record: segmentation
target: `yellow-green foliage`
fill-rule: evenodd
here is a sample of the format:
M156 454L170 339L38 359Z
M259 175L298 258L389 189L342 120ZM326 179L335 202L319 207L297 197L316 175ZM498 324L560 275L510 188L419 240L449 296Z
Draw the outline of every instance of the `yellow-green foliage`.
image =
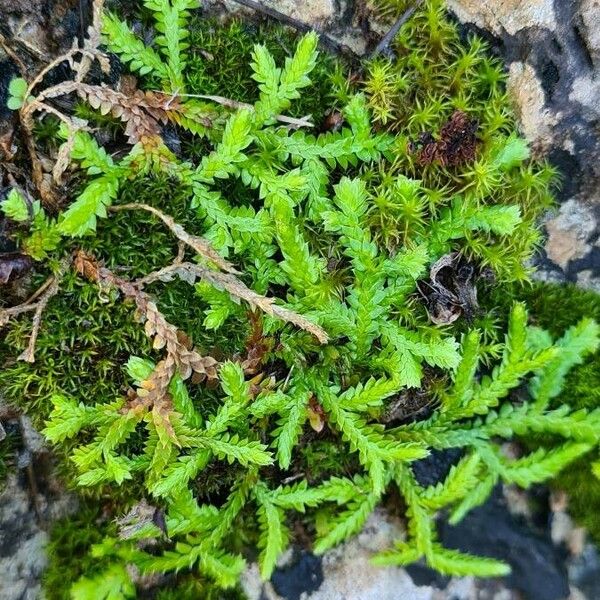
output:
M472 34L464 41L459 34L458 25L447 18L445 2L441 0L427 0L402 28L391 46L396 55L396 59L376 58L367 64L364 86L375 123L397 133L394 143L392 168L387 168L374 194L376 206L373 217L381 229L379 234L386 238L413 239L455 201L474 210L489 205L520 205L521 218L512 235L499 239L468 236L463 251L490 265L502 279L524 279L526 271L524 263L541 239L535 224L541 212L552 203L551 190L555 172L550 166L523 161L528 155L527 147L512 136L515 126L505 89L504 65L488 54L486 43ZM475 160L460 166L442 166L438 161L425 165L418 164L418 147L426 133L437 139L454 111L460 111L477 125L477 148ZM394 190L392 174L400 174L422 181L423 191L418 198ZM412 3L401 0L376 0L372 3L391 19L399 16Z

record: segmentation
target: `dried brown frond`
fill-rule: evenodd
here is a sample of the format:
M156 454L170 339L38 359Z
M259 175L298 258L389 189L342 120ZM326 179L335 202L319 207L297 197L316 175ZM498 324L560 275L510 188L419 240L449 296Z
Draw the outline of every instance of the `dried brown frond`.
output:
M175 326L168 322L149 295L141 289L139 283L129 281L116 275L97 261L93 256L82 251L78 251L73 262L77 272L104 287L114 287L127 297L134 300L139 315L144 322L145 333L153 342L154 349L166 349L165 357L157 364L150 377L143 381L133 397L124 407L125 411L151 411L155 424L161 426L172 439L176 441L170 418L173 408L168 388L173 377L178 373L184 381L194 374L194 381L217 380L217 362L213 357L203 356L193 348L190 339Z
M142 286L157 280L169 280L176 276L190 283L199 278L220 289L227 291L234 299L247 301L253 309L257 308L270 315L292 323L314 335L322 343L327 343L328 337L324 330L301 315L283 307L274 304L275 299L263 296L248 288L235 274L239 273L232 265L218 254L207 240L189 233L170 216L155 208L145 204L134 203L111 207L112 211L135 209L145 210L154 214L162 220L178 239L194 250L200 255L209 260L226 273L221 273L193 263L184 263L177 259L173 264L147 276L136 282Z
M80 96L87 100L92 107L99 110L103 114L111 114L122 121L126 126L125 132L130 143L134 144L138 142L147 143L155 138L160 138L161 126L170 121L177 124L181 124L182 120L190 117L189 110L180 100L179 96L156 91L146 91L128 88L127 92L113 90L105 85L97 86L80 83L74 89ZM193 115L194 119L206 127L212 126L212 121L208 115L196 110Z
M103 85L97 86L81 84L76 88L77 93L86 100L92 108L97 109L104 115L111 114L122 121L125 125L125 133L130 143L144 142L148 138L160 137L160 123L164 123L168 120L165 111L161 109L160 102L155 98L150 98L150 92L146 93L137 89L134 94L129 96Z
M243 300L247 302L253 310L257 308L269 315L293 324L315 336L320 343L327 343L329 338L325 330L305 317L291 310L275 304L275 299L261 295L246 286L241 280L231 273L221 273L193 263L185 262L171 265L153 273L138 281L139 284L145 285L158 280L165 281L170 281L176 276L189 283L194 283L196 279L200 279L219 289L226 291L236 301Z
M99 264L93 256L80 250L76 253L74 264L77 271L103 287L115 287L124 295L134 300L140 317L145 321L145 334L152 339L154 349L166 349L167 357L171 357L176 369L184 380L195 373L203 378L215 379L217 362L214 358L201 356L197 351L192 348L189 338L175 326L168 322L149 295L141 289L138 283L129 281L116 275L107 268ZM166 366L171 367L170 360Z

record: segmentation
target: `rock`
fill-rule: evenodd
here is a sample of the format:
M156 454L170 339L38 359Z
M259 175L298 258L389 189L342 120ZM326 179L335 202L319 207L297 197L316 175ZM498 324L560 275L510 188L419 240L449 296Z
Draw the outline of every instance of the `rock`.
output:
M507 84L507 90L512 100L522 133L535 146L538 153L545 153L552 147L552 128L556 123L556 118L545 105L545 93L533 67L527 63L516 61L510 65Z
M76 498L65 490L54 474L54 465L41 436L33 427L30 420L8 405L0 398L0 417L14 437L16 459L11 459L11 470L5 480L0 481L0 599L5 600L35 600L41 597L41 577L47 562L45 549L48 539L47 530L52 521L59 519L75 511L77 507Z
M519 590L527 600L562 600L569 595L569 584L567 572L560 550L552 544L552 540L548 534L539 533L530 528L527 523L511 514L500 491L497 490L486 504L473 510L455 527L442 520L439 528L440 540L444 546L475 554L502 559L510 564L512 573L504 579L508 587Z
M48 450L44 437L36 430L34 428L29 417L22 415L19 418L22 440L25 449L31 453L40 453Z
M396 600L401 597L413 600L433 600L434 587L416 585L404 569L392 567L378 568L368 562L374 552L390 547L394 540L404 537L402 523L379 508L369 518L362 532L356 537L325 554L321 559L301 551L296 561L286 567L277 570L270 583L263 585L257 582L258 572L256 565L250 565L243 578L243 587L250 600L341 600Z
M301 3L294 0L261 0L260 4L266 7L271 8L303 23L316 27L322 28L332 23L338 12L336 8L336 2L333 0L305 0ZM237 2L233 0L209 0L203 3L203 7L213 11L220 6L225 8L228 14L241 14L256 15L256 11L249 7L244 6L241 2Z
M38 521L37 516L31 505L30 495L25 483L25 479L14 473L10 473L0 496L0 530L2 534L0 541L0 597L4 600L34 600L40 598L41 592L40 580L47 561L45 548L49 537ZM36 499L45 519L58 518L67 514L74 509L75 503L71 496L52 497L51 501L39 493Z
M364 3L347 0L305 0L301 2L294 0L261 0L261 4L327 35L334 42L334 46L344 50L348 49L357 56L363 56L372 41L370 33L370 25L365 17L367 11ZM254 10L234 0L205 0L202 5L203 9L210 15L238 15L244 18L256 18L257 14ZM328 42L323 46L332 46Z
M590 239L597 229L598 225L596 218L595 211L578 200L571 199L560 206L557 216L546 221L547 238L546 253L549 259L565 270L571 261L584 257L591 249Z
M300 600L301 594L310 594L319 589L323 581L323 574L321 558L305 551L300 551L297 556L289 565L277 569L273 575L271 582L274 590L280 596L289 600Z
M581 22L581 28L588 52L596 69L600 68L600 0L582 0L580 8Z
M552 0L498 0L493 0L483 3L478 0L448 0L448 6L461 21L473 23L482 29L488 30L495 35L500 36L505 34L513 35L529 27L544 27L553 30L556 26L556 18Z
M517 600L517 595L506 587L502 580L480 580L470 577L443 577L419 564L405 569L398 567L379 568L371 564L370 559L374 553L391 547L395 540L404 539L405 533L402 522L380 507L369 517L362 532L348 542L333 549L320 558L303 551L296 552L290 563L276 570L270 582L263 584L260 580L258 566L254 563L248 567L242 578L242 588L250 600L488 600Z
M600 597L600 557L597 549L593 544L589 543L584 548L582 553L571 561L568 568L570 580L576 588L589 600L594 600Z
M596 265L596 269L586 269L579 272L578 271L576 280L577 284L583 288L589 289L594 291L600 294L600 279L598 271L600 271L600 263L596 254L596 259L595 261Z
M319 26L324 26L331 22L336 13L336 3L332 0L305 0L301 3L296 0L263 0L263 4L271 7L291 17L312 25Z
M2 0L2 11L3 23L8 29L14 39L31 53L44 60L51 60L51 55L66 51L71 45L73 39L83 34L87 26L85 19L91 2L75 0L29 0L25 3L21 0Z
M433 449L427 457L413 462L412 466L417 482L422 486L426 487L431 485L435 485L445 479L452 466L459 462L465 452L459 448L449 448L451 449L439 450Z

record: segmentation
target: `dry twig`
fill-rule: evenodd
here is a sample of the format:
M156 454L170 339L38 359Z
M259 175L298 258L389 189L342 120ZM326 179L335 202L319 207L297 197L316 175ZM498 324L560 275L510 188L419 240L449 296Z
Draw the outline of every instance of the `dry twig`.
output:
M390 45L396 37L400 29L412 16L420 6L424 0L417 0L414 4L405 10L403 14L399 17L390 29L381 40L370 55L370 58L373 58L380 54L388 57L391 54Z
M189 339L182 331L167 321L149 295L141 289L139 283L125 280L99 264L94 257L80 250L76 255L74 263L76 270L89 279L96 282L102 287L115 287L124 295L134 300L139 313L145 321L145 333L153 342L154 349L166 348L166 356L158 363L150 376L142 382L135 395L126 405L124 410L139 412L151 410L155 424L160 424L175 441L175 436L170 418L173 408L168 388L172 378L178 373L184 381L194 374L193 381L212 380L217 378L217 362L213 357L203 356L193 348Z
M215 95L189 94L175 94L173 98L183 98L188 97L208 100L220 104L229 108L255 110L252 104L234 100L223 96ZM275 117L278 121L288 124L297 128L302 127L314 127L314 124L310 120L310 115L300 118L296 118L280 114Z
M18 360L22 360L31 363L35 362L35 347L41 324L43 312L51 298L58 293L60 282L71 261L65 258L60 264L59 268L56 274L48 278L36 292L27 300L23 303L14 307L4 309L0 309L0 327L6 324L10 319L24 313L34 311L32 332L26 349L19 355Z

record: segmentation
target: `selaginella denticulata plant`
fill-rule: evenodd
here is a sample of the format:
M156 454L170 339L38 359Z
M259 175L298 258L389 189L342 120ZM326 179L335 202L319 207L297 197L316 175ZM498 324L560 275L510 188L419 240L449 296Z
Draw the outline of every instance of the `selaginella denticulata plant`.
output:
M337 59L317 53L317 35L304 34L287 56L280 41L294 39L288 31L260 29L252 34L238 21L219 29L201 19L195 0L144 0L141 16L156 34L148 44L122 18L95 3L94 21L84 46L68 52L73 78L47 87L44 77L12 81L9 106L18 112L36 158L36 144L55 154L51 178L37 171L30 186L15 184L2 204L23 256L34 260L41 291L28 303L0 308L0 324L5 327L0 385L8 398L29 412L63 460L61 470L91 503L110 498L119 525L90 549L95 560L66 593L75 598L135 598L134 573L170 575L169 585L190 573L221 588L234 587L245 567L244 554L256 546L261 576L268 580L298 525L311 539L313 552L322 553L359 532L370 514L394 488L405 504L408 536L372 559L379 565L402 565L421 560L444 574L489 576L507 573L505 563L444 548L436 539L435 517L443 509L453 523L484 502L498 481L526 486L547 480L576 458L598 448L600 411L550 407L569 369L598 348L598 325L586 318L556 339L529 323L525 305L514 303L505 335L499 334L477 307L477 285L499 286L528 280L527 262L541 239L535 221L551 203L552 168L533 161L509 114L501 69L477 37L461 43L439 0L426 1L396 38L398 60L375 59L362 64L362 84ZM455 447L461 454L436 484L421 485L413 468L415 462ZM544 445L517 458L502 451L506 440L539 436ZM136 78L124 74L119 87L99 82L115 69L116 57ZM80 99L70 112L55 103L57 97ZM327 100L331 109L323 127L314 119Z

